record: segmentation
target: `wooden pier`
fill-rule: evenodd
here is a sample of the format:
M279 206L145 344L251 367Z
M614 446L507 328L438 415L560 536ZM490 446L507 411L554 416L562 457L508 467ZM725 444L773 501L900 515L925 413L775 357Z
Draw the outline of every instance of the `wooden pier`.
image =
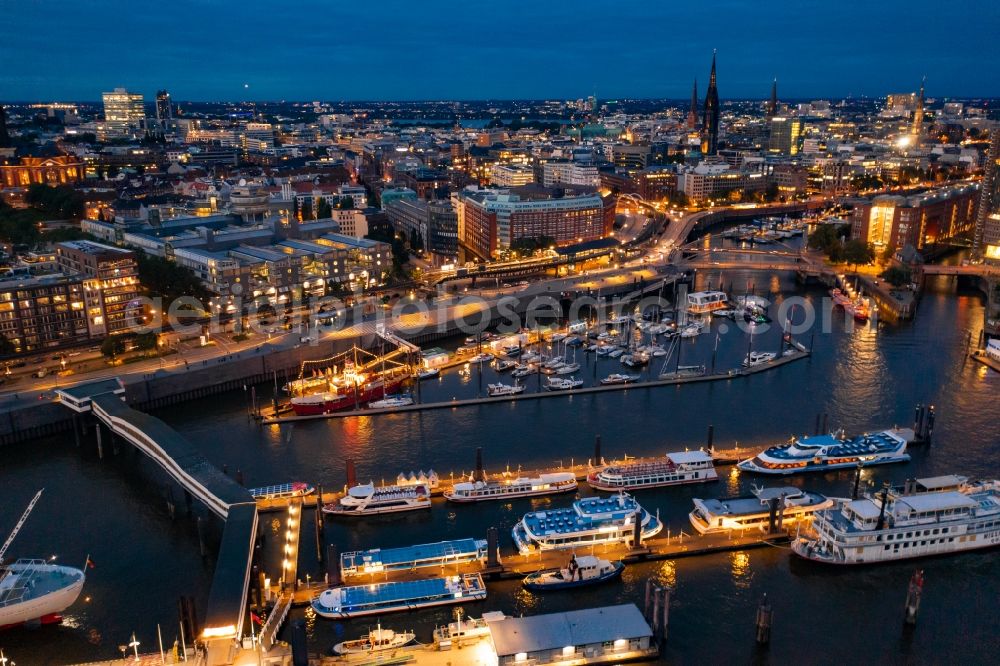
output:
M585 555L591 554L610 560L621 560L628 564L702 556L720 553L767 547L785 547L792 536L784 531L769 535L757 530L749 530L744 533L693 535L684 533L661 535L643 541L640 548L635 549L623 544L608 544L572 549L539 551L526 555L515 553L501 554L499 566L489 567L479 562L451 564L443 566L354 575L345 580L345 585L361 585L385 582L419 580L466 573L481 573L486 581L515 580L542 570L564 567L572 554ZM323 580L298 585L292 592L293 604L307 605L315 596L328 587Z
M276 412L271 408L262 408L259 421L263 425L280 425L314 420L397 414L439 409L454 409L470 406L507 403L527 400L556 399L562 397L603 393L614 391L634 391L662 387L733 379L755 375L808 357L811 353L803 349L792 349L788 354L751 368L734 368L724 372L666 378L626 384L593 386L561 391L544 391L497 397L479 397L429 403L419 403L407 406L390 408L349 410L312 415L281 415L287 409Z

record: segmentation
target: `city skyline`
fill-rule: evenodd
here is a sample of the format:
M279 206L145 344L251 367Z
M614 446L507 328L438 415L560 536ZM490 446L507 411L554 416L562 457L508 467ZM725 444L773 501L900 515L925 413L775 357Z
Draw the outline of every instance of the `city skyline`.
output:
M183 101L308 100L406 101L427 100L499 100L581 98L686 99L693 77L707 82L712 50L717 49L721 99L767 99L774 77L784 99L871 97L917 88L926 75L929 97L991 97L1000 95L1000 70L982 66L990 57L989 35L1000 29L1000 9L963 1L952 5L955 15L975 13L980 30L963 36L962 49L944 54L921 46L914 36L925 34L927 5L895 1L867 7L860 21L855 8L778 4L750 11L740 3L718 2L709 7L651 7L629 2L615 8L620 21L602 33L585 30L588 19L596 28L608 25L600 16L604 6L591 2L534 7L528 16L510 5L485 11L443 2L417 7L389 2L374 24L364 7L337 7L334 15L325 3L307 2L288 8L244 3L240 13L197 0L176 3L176 11L151 18L132 15L120 1L94 6L55 2L60 21L52 22L52 5L19 4L8 9L7 67L0 75L0 99L21 101L54 100L97 101L101 92L121 85L151 98L163 86ZM80 44L79 34L94 34L109 23L117 26L113 36ZM267 31L282 24L293 27L291 34Z

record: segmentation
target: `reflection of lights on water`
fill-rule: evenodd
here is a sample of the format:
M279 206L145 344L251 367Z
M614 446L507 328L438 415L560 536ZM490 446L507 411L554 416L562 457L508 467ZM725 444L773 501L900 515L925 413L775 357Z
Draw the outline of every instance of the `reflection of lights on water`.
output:
M750 558L748 553L744 551L738 551L730 554L730 564L733 580L737 587L749 588L750 580Z
M676 563L672 560L666 560L657 568L653 574L653 578L657 583L672 586L676 586Z
M539 598L534 594L521 586L514 597L515 607L519 613L522 613L536 609L539 605Z
M734 495L738 494L740 486L740 469L734 465L726 479L726 489L729 494Z

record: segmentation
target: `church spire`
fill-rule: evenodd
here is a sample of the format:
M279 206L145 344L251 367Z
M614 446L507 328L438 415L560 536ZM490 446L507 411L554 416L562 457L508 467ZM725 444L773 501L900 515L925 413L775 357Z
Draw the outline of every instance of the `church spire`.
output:
M689 111L687 117L687 127L690 129L696 129L698 122L698 105L697 84L697 80L695 78L693 86Z
M777 79L774 78L771 91L771 96L766 109L767 117L770 118L777 115L777 107L778 103L777 96Z
M917 101L916 108L914 112L911 133L915 137L919 137L922 133L922 128L924 115L925 82L927 77L923 77L921 83L919 95Z
M708 90L705 99L702 133L702 154L713 155L717 153L720 110L717 87L716 64L716 53L714 49Z

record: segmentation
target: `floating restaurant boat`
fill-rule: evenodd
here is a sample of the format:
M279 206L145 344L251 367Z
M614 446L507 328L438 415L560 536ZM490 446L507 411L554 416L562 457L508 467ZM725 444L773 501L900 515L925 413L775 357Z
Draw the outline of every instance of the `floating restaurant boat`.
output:
M756 456L738 463L739 470L764 474L788 474L902 462L910 461L910 455L906 453L907 441L895 431L887 430L880 432L865 434L849 439L844 437L842 432L793 439L789 444L769 448Z
M385 549L377 548L364 551L352 551L341 554L340 566L343 576L353 576L394 571L407 571L415 569L485 561L487 557L487 541L468 538L402 547Z
M282 499L305 496L313 493L315 489L312 485L302 482L287 483L248 489L248 491L255 500L261 500Z
M524 587L532 591L539 591L558 590L586 586L611 580L620 577L626 565L620 561L609 561L593 556L579 556L573 555L565 568L544 570L529 575L523 579L522 583Z
M346 516L373 515L427 509L431 508L430 491L426 485L420 484L409 486L376 486L371 483L350 488L344 497L323 507L323 513Z
M487 388L489 397L497 397L517 395L524 392L525 386L519 384L511 385L500 383L488 384Z
M718 479L711 455L703 451L694 451L674 452L654 460L641 460L627 461L607 466L588 475L587 484L596 490L614 491L627 490L713 481Z
M694 509L689 515L690 524L701 534L722 533L745 530L767 530L771 523L770 505L772 500L776 501L775 528L782 529L817 512L834 506L834 500L823 495L793 487L754 488L751 496L715 499L693 499Z
M819 562L835 564L860 564L893 561L936 555L950 554L1000 545L1000 480L971 482L964 476L947 475L935 477L909 480L903 487L888 488L860 499L840 502L838 506L816 513L808 535L793 540L792 550L798 556Z
M295 414L300 416L321 414L351 409L381 398L399 388L406 377L391 373L377 374L370 378L356 371L353 361L346 361L343 373L291 382L287 387L293 394L290 403ZM322 389L315 392L309 392L317 388Z
M334 655L365 654L372 654L402 647L414 641L416 636L414 632L396 632L390 629L383 629L379 623L375 630L371 630L365 637L358 639L341 642L333 646Z
M455 483L452 489L444 492L445 498L450 501L464 503L548 495L574 491L579 487L575 475L569 472L554 472L540 475L534 478L522 477L511 479L499 479L483 481L472 481Z
M487 595L485 584L479 572L432 579L400 582L387 582L327 589L312 600L311 606L318 615L331 619L341 619L454 604L485 599Z
M38 559L19 559L12 563L0 565L0 629L37 621L42 624L60 623L63 617L59 614L74 603L81 593L85 580L84 570L54 564ZM4 544L0 548L0 561L27 519L43 492L39 491L32 500Z
M721 291L700 291L687 294L687 309L689 313L697 315L710 314L714 311L727 308L728 304L728 298L726 293Z
M521 554L528 554L534 550L568 549L601 544L621 544L633 539L636 521L639 521L642 539L654 536L661 531L663 526L659 519L642 508L634 498L624 492L609 498L591 497L575 501L571 507L527 513L513 528L512 535L516 546Z
M628 383L638 381L640 377L639 375L632 375L616 373L613 373L600 380L601 385L615 385Z

